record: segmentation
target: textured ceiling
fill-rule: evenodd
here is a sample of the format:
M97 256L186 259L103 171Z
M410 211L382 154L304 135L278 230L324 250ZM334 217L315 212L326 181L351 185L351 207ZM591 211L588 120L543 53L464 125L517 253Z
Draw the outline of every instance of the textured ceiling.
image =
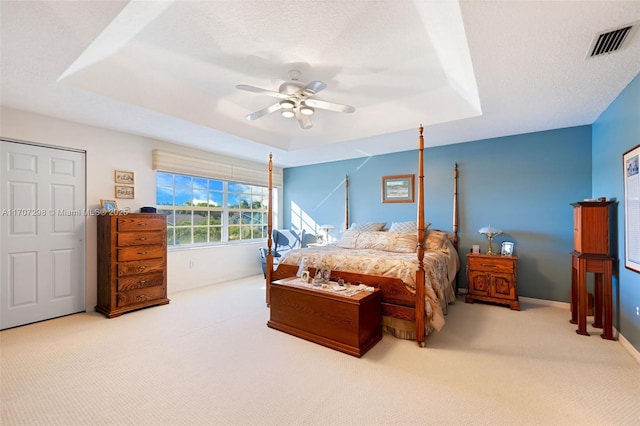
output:
M585 59L591 41L598 32L640 20L640 1L359 1L133 1L129 2L1 1L1 103L5 106L263 162L271 151L278 166L291 166L415 149L418 125L424 124L427 147L592 123L640 70L640 34L636 34L625 49L600 58ZM301 83L319 79L328 86L313 98L355 106L356 111L350 114L316 109L312 129L301 129L295 119L286 119L276 112L250 122L244 116L278 102L274 97L238 90L236 84L248 84L276 92L292 68L302 72Z

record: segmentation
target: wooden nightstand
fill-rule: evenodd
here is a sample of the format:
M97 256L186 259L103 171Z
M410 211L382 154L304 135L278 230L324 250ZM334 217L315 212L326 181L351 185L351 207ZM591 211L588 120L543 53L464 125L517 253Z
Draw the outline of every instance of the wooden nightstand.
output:
M509 305L512 310L520 310L516 283L516 268L517 256L509 256L478 254L467 254L467 269L468 289L465 302L472 303L477 300Z

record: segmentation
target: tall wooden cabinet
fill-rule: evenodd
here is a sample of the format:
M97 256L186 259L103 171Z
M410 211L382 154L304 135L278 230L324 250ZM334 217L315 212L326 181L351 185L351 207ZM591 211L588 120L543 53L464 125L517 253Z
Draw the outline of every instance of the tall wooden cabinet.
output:
M587 283L587 273L594 273L594 279L595 306L593 327L603 329L602 338L614 341L612 321L612 265L610 233L611 223L614 217L611 211L614 202L608 201L584 201L571 204L573 208L574 226L573 230L574 240L574 250L571 254L572 275L571 288L571 323L578 324L577 334L589 335L586 325L586 318L589 314Z
M130 311L151 306L166 304L170 301L167 297L167 243L166 238L167 222L165 214L129 214L98 215L98 301L95 310L110 318L115 317Z
M516 268L517 256L506 256L483 254L467 254L467 269L468 287L465 302L472 303L477 300L509 305L512 310L520 310L519 300L517 293Z
M610 217L610 207L614 202L603 202L579 202L571 204L573 207L574 227L573 231L574 239L574 251L578 253L593 254L610 256L610 237L609 233Z

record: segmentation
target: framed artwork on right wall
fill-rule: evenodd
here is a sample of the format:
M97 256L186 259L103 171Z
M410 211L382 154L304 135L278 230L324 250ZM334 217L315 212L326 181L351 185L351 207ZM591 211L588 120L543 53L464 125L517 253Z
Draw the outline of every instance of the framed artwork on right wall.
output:
M625 267L636 272L640 272L640 175L639 171L640 155L640 144L623 154L624 197L625 235Z

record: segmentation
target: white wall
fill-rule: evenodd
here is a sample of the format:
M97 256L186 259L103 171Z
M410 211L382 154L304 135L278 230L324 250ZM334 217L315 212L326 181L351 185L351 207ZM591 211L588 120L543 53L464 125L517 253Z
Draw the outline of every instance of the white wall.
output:
M2 107L0 111L0 136L7 138L55 146L72 148L86 151L87 171L86 200L88 209L100 208L100 199L115 199L114 188L114 170L126 170L135 172L135 200L118 199L118 208L128 208L137 213L141 206L155 206L155 173L151 168L152 150L157 147L167 148L173 146L176 151L184 148L164 142L48 117L18 110ZM169 293L254 275L262 273L257 249L265 243L246 243L194 249L168 250L168 289ZM93 310L97 300L97 251L96 218L89 216L87 220L86 287L86 305L88 311Z

